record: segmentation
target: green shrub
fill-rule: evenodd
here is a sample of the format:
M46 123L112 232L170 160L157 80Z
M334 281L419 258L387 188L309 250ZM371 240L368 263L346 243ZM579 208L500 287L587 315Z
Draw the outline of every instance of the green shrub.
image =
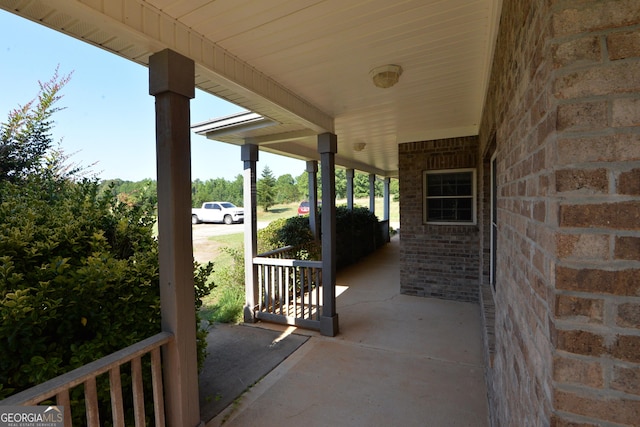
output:
M320 248L314 238L309 226L309 218L306 216L297 216L295 217L283 218L272 221L268 226L258 231L258 253L262 253L287 246L293 246L295 249L295 257L298 259L320 259Z
M0 186L0 305L0 398L35 385L160 332L160 315L158 245L152 234L155 218L151 215L152 207L143 205L129 206L118 202L112 194L98 195L97 183L87 180L78 183L32 177L18 186L4 181ZM196 305L214 286L208 279L213 268L211 264L198 267L194 276L196 288ZM205 359L206 337L201 331L198 335L199 361Z
M245 299L244 254L242 250L234 249L226 247L221 249L232 257L232 262L216 272L216 288L212 295L215 302L209 309L209 313L208 317L211 322L232 323L241 322L243 317L243 310Z
M377 218L374 214L364 207L354 207L351 211L345 206L337 206L336 211L336 264L338 269L352 264L374 251L384 243L382 231ZM266 227L258 231L258 252L261 253L290 245L296 248L296 259L321 259L321 246L314 239L310 229L308 216L298 216L288 218L283 218L273 221ZM318 220L321 221L321 212Z
M345 206L338 206L336 209L336 265L338 269L355 263L365 256L373 252L383 244L383 240L382 231L377 218L374 213L363 207L355 207L351 211Z

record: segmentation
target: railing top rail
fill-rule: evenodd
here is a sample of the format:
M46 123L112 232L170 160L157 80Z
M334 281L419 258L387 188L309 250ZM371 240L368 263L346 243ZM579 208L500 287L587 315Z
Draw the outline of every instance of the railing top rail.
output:
M173 334L166 332L162 332L153 336L92 362L50 380L18 393L0 401L0 405L23 405L36 404L55 395L63 390L71 388L82 383L88 379L99 375L108 371L114 367L126 363L135 358L143 355L158 347L168 343L173 339Z
M256 257L252 259L254 264L270 265L277 266L301 267L322 268L322 261L306 260L284 259L272 258L260 257Z
M279 248L256 255L259 257L268 257L282 253L294 249L294 246L290 245L287 246Z

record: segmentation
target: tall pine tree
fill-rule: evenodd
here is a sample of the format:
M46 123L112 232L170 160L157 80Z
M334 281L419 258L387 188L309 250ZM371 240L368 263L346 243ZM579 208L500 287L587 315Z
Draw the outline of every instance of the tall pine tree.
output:
M264 211L266 212L275 204L276 196L276 179L268 166L265 166L262 172L261 177L257 183L257 196L258 204L263 207Z

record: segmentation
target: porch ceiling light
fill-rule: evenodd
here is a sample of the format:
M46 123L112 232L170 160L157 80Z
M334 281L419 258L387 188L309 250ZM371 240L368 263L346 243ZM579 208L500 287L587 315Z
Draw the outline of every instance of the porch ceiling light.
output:
M357 142L353 144L353 150L357 152L359 152L363 151L366 146L366 143L362 142Z
M389 88L393 86L398 82L399 78L403 71L401 66L389 64L372 69L369 74L373 81L374 85L380 88Z

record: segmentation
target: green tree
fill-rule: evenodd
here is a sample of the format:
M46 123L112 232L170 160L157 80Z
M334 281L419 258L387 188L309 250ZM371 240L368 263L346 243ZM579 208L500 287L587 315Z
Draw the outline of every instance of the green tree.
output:
M62 108L54 107L55 103L61 98L60 91L70 79L70 75L60 77L57 68L53 77L47 83L38 82L40 89L36 98L12 111L9 115L7 122L0 124L0 180L16 182L40 169L46 153L53 147L50 133L53 123L51 116Z
M257 183L257 199L258 205L262 206L265 212L276 203L276 193L275 189L276 183L276 179L268 166L265 166L262 172L261 177Z
M293 202L299 200L299 193L294 179L291 174L284 174L277 178L275 187L276 189L276 203L288 203Z

